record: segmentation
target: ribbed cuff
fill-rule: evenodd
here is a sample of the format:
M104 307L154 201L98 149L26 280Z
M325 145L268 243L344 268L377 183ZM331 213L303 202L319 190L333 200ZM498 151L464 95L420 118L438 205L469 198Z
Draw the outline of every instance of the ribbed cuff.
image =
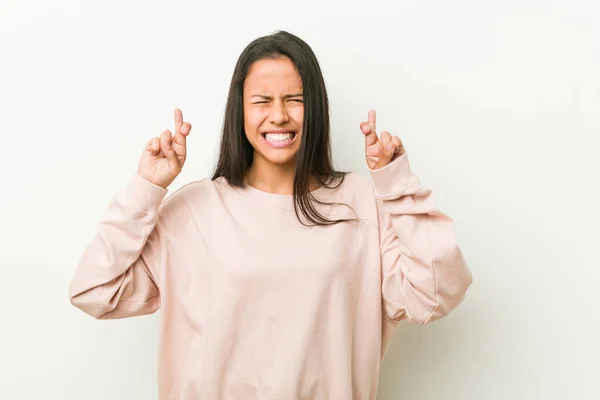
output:
M419 188L420 183L418 177L414 175L411 169L407 152L392 162L381 168L376 170L369 168L369 172L372 178L374 184L377 197L381 199L394 199L410 193L415 193Z
M152 215L157 213L160 206L168 191L168 190L152 183L136 173L131 178L119 197L122 203L128 207L138 212Z

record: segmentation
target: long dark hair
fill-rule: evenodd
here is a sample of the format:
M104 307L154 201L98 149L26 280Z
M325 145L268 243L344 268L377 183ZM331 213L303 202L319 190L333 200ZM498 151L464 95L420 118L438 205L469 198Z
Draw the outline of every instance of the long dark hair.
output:
M299 221L306 225L299 216L300 211L307 220L316 225L329 225L344 221L346 219L330 220L320 214L313 203L325 204L314 197L310 190L311 179L316 177L323 186L330 188L338 187L343 181L347 172L335 170L332 164L328 97L324 80L317 58L309 45L298 37L285 31L278 31L272 34L255 39L243 50L236 63L230 85L225 112L218 160L216 168L211 179L214 180L222 176L234 187L243 187L245 175L253 160L254 150L244 133L243 86L249 70L254 62L265 59L289 58L295 66L301 78L303 87L304 111L302 138L298 153L293 194L295 212ZM329 185L340 177L336 186Z

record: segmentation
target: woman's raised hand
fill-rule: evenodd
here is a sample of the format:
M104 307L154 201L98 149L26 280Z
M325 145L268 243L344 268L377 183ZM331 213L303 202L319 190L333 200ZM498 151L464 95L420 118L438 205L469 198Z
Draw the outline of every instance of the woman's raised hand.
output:
M183 121L182 111L179 109L174 110L175 132L174 137L169 129L162 131L159 137L155 137L148 141L145 148L138 166L138 175L153 183L166 189L175 179L181 171L186 159L186 139L191 130L191 124Z

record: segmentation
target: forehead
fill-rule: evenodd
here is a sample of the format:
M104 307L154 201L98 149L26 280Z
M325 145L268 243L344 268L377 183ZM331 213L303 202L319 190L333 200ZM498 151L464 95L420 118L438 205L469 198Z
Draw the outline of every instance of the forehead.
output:
M268 59L256 61L250 68L244 84L244 91L273 92L277 93L282 92L293 91L297 92L302 90L302 83L301 78L292 62L287 58L282 58L278 59Z

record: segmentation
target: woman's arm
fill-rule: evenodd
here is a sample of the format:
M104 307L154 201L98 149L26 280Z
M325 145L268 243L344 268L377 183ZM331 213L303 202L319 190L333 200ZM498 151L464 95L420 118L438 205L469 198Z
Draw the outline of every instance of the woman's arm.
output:
M160 307L159 291L153 274L160 262L161 246L160 234L155 228L159 208L168 190L150 182L135 174L124 190L120 191L112 200L97 226L97 232L83 253L69 287L69 296L72 304L86 313L98 319L107 319L122 318L153 313Z
M382 168L375 170L368 168L374 182L379 222L380 242L382 261L382 292L384 312L389 320L406 320L416 323L426 323L440 318L446 315L461 303L472 280L471 273L456 241L453 220L442 212L435 206L431 191L420 187L419 179L411 171L407 153L405 153Z

